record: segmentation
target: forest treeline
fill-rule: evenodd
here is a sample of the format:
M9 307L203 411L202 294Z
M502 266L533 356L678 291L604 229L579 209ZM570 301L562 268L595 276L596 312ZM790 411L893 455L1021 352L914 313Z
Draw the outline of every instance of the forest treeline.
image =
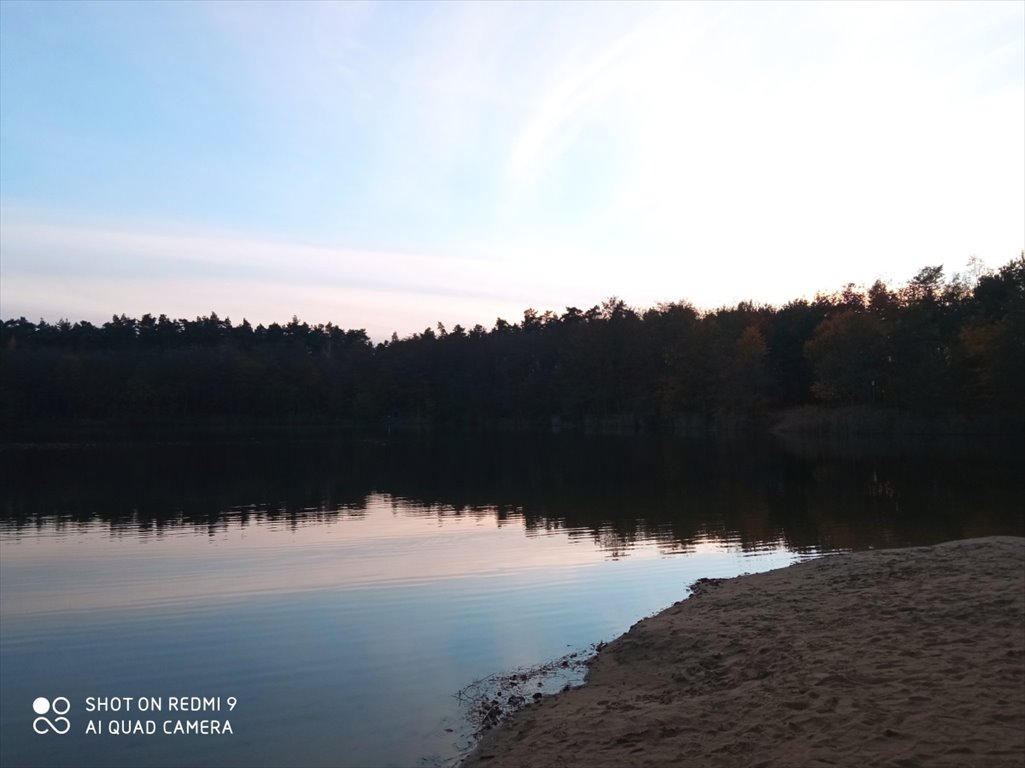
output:
M585 311L571 306L560 314L527 309L518 323L498 319L492 328L438 327L374 345L364 331L301 322L252 326L212 314L192 320L118 315L99 327L88 322L4 320L0 348L0 425L11 434L36 424L323 424L366 427L428 425L475 429L492 427L703 428L716 424L748 424L799 405L864 406L935 418L954 415L1020 429L1025 420L1025 254L998 269L970 278L945 278L942 267L925 267L904 285L892 288L880 281L866 289L850 285L834 293L775 307L746 303L703 312L686 302L665 303L640 311L614 297Z

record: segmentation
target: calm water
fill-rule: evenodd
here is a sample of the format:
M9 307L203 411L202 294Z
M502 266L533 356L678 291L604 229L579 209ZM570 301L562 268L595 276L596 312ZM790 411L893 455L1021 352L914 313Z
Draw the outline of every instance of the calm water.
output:
M854 445L838 450L806 445L698 443L656 439L564 437L446 441L418 438L347 441L265 441L16 448L0 449L3 472L0 511L0 765L9 766L428 766L451 762L470 744L471 728L454 693L477 678L555 658L624 632L631 624L685 596L687 585L699 578L759 571L832 551L927 543L995 533L1025 535L1020 452ZM164 725L201 720L229 721L232 734L163 734ZM52 710L42 722L32 706L37 697L68 699L67 734L33 732L64 727ZM170 711L172 697L206 697L199 712ZM120 711L87 711L103 697L133 697ZM110 722L157 733L111 735ZM162 708L140 712L140 698Z

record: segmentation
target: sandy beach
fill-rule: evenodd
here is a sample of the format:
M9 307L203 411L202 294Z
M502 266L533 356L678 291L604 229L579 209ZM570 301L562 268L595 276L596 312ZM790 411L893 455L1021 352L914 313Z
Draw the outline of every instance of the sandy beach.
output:
M603 649L593 662L585 686L551 697L523 710L487 736L463 767L556 768L563 766L1002 766L1021 768L1025 763L1025 538L991 537L917 548L832 555L767 573L696 584L692 596L641 622Z

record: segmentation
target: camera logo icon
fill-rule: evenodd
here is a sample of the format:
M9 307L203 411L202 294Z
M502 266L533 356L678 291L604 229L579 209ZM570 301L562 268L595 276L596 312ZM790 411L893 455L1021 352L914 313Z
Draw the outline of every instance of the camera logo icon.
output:
M34 732L41 735L51 732L61 735L68 733L70 729L70 721L65 715L71 710L71 704L68 698L59 695L51 701L45 697L37 697L32 704L32 709L38 715L33 722L33 728ZM51 713L56 716L51 720L47 715Z

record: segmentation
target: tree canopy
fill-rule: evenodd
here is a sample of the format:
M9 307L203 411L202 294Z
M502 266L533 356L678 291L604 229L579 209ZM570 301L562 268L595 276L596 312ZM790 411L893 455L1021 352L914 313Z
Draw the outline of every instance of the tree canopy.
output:
M308 324L295 317L283 325L236 324L214 313L194 320L116 315L99 327L85 321L31 322L23 318L4 320L0 348L0 425L10 428L37 423L117 422L158 424L200 421L318 423L373 426L412 423L459 427L589 425L631 428L706 423L718 418L748 420L766 412L806 404L883 406L927 415L1001 413L1022 422L1025 385L1025 253L996 271L945 279L942 266L926 266L904 285L893 289L879 281L865 290L850 284L837 292L776 307L747 303L701 312L683 300L636 310L615 296L587 310L568 306L563 313L527 309L518 323L498 318L491 329L438 326L374 345L364 331Z

